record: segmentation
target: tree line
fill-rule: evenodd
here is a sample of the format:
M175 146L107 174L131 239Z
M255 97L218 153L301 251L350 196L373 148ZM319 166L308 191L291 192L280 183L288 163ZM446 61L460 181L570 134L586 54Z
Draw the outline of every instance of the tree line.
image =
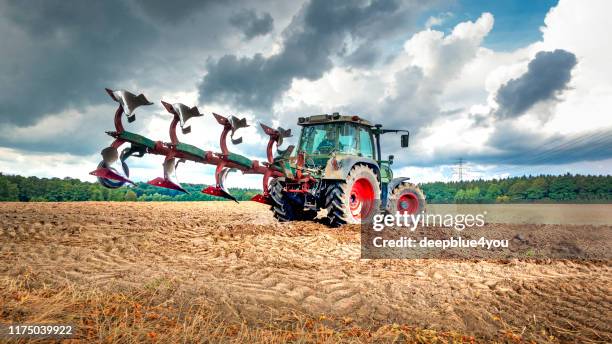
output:
M480 180L474 180L459 182L437 182L420 184L426 196L428 203L506 203L510 202L519 203L535 202L600 203L607 203L612 202L612 175L578 175L566 174L564 175L547 175L512 177L503 179Z
M566 174L561 176L545 175L514 177L502 179L483 180L483 179L458 182L441 182L425 183L420 185L426 196L428 203L488 203L563 202L586 203L612 203L612 176L573 175ZM85 182L72 178L43 178L0 174L0 201L48 201L52 202L65 201L218 201L222 199L199 192L206 186L202 184L182 184L189 193L185 194L174 190L160 188L144 183L139 183L135 186L108 189L96 183ZM229 191L240 201L248 200L261 191L256 189L233 188Z
M189 193L183 193L178 191L156 187L142 182L130 187L123 187L116 189L108 189L97 183L86 182L72 178L49 178L27 177L12 175L5 175L0 173L0 201L47 201L52 202L75 201L215 201L223 200L200 192L206 186L202 184L181 184ZM259 190L242 188L231 188L230 192L240 201L248 200L260 191Z

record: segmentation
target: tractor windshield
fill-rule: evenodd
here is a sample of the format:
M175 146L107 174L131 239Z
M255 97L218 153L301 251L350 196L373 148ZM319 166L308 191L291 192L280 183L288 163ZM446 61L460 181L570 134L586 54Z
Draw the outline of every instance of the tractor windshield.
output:
M309 155L328 155L334 152L353 154L357 154L357 138L355 125L348 123L339 123L334 123L305 126L302 131L300 142L299 150L304 152Z
M304 127L302 131L299 150L311 155L320 154L328 154L335 150L337 145L336 138L336 125L332 124L321 124L319 125L313 125Z

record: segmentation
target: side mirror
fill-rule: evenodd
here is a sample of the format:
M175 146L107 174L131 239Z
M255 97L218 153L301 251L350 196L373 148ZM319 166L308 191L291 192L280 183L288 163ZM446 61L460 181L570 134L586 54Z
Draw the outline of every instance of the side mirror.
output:
M389 165L392 165L393 164L394 156L395 155L389 155L388 157L388 161Z
M408 147L409 145L409 134L404 134L402 135L401 136L401 147L404 148Z

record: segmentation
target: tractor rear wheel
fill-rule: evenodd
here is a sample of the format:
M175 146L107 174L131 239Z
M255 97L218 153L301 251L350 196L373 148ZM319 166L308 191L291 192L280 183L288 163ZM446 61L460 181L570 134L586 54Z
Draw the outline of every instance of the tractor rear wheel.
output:
M386 209L388 213L393 214L397 212L401 214L417 214L423 211L426 205L424 193L421 190L417 185L410 183L400 183L391 190L388 200Z
M376 173L371 167L364 165L355 165L351 170L346 180L328 184L325 194L325 206L328 212L327 217L330 225L335 227L346 224L360 224L363 218L368 218L376 211L377 203L380 198L380 189Z

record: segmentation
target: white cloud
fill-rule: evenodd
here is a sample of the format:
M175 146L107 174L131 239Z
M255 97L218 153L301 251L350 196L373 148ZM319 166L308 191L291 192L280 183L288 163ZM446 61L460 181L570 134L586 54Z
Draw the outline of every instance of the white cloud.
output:
M443 156L454 151L467 155L479 151L484 154L492 151L485 145L490 136L497 134L485 126L491 124L491 120L484 121L485 127L469 127L471 113L486 119L496 105L493 99L498 88L509 80L518 77L527 70L527 65L537 52L564 49L576 55L579 62L573 73L569 88L556 101L546 104L538 104L514 122L514 129L539 136L543 139L555 135L578 134L599 129L612 128L612 118L607 114L612 106L612 78L612 67L609 62L612 58L612 46L605 44L605 38L596 39L597 34L602 34L609 29L604 13L610 13L606 8L612 5L608 2L598 2L594 5L581 6L575 2L561 1L546 17L543 40L511 52L497 52L480 47L476 56L464 66L459 77L447 83L444 93L438 98L442 109L465 108L460 113L440 120L424 131L428 133L418 146L425 156ZM433 69L435 58L427 44L421 44L416 51L430 56L421 58L424 69ZM580 163L558 165L552 170L579 171ZM425 31L424 37L428 37L427 43L442 40L439 35ZM513 170L515 174L526 172L527 165ZM475 32L474 28L470 30L456 28L454 32ZM415 43L414 36L408 43ZM543 118L550 118L543 124Z
M492 27L494 20L492 14L484 13L477 20L458 24L450 34L446 35L442 32L429 29L416 33L405 42L403 52L389 65L370 70L359 70L336 67L316 81L301 80L294 81L277 112L293 108L313 108L325 112L340 111L345 113L358 114L391 127L407 127L414 130L425 124L424 133L417 135L415 145L408 151L398 151L394 138L384 138L385 151L395 154L399 164L408 164L407 155L423 159L434 154L439 147L447 147L450 139L456 141L458 125L446 116L441 116L441 111L452 110L454 106L468 106L449 99L466 99L458 93L468 84L460 80L463 70L469 66L476 71L481 64L493 69L491 52L479 46ZM486 74L480 73L475 77L467 78L471 90L475 90L481 99L487 95L483 88ZM482 142L482 133L470 132L461 139L461 147L480 147ZM462 127L469 131L471 122L468 118L459 118ZM481 63L472 63L481 57Z
M610 111L612 104L612 46L609 42L610 23L609 14L612 10L612 2L603 0L589 2L588 6L575 2L562 0L558 5L550 10L545 19L545 25L542 29L543 33L542 49L550 50L560 48L573 52L578 57L578 65L572 77L571 88L565 95L563 101L558 104L555 110L555 114L550 124L551 129L564 133L574 133L587 130L608 127L612 126L612 117Z
M454 16L452 12L445 12L436 16L432 16L428 18L425 24L425 27L429 29L429 28L442 25L445 22L450 18Z
M88 172L94 170L97 163L97 157L91 156L83 157L79 157L69 154L29 153L19 150L0 147L0 172L7 174L17 174L27 176L50 177L55 177L62 178L67 176L89 181L94 181L95 177L88 176Z
M444 80L452 79L464 66L470 60L474 57L483 39L493 27L494 19L490 13L484 13L474 22L470 21L459 23L450 34L445 36L443 32L429 29L416 33L403 45L406 53L398 59L399 65L418 67L422 69L426 77Z

